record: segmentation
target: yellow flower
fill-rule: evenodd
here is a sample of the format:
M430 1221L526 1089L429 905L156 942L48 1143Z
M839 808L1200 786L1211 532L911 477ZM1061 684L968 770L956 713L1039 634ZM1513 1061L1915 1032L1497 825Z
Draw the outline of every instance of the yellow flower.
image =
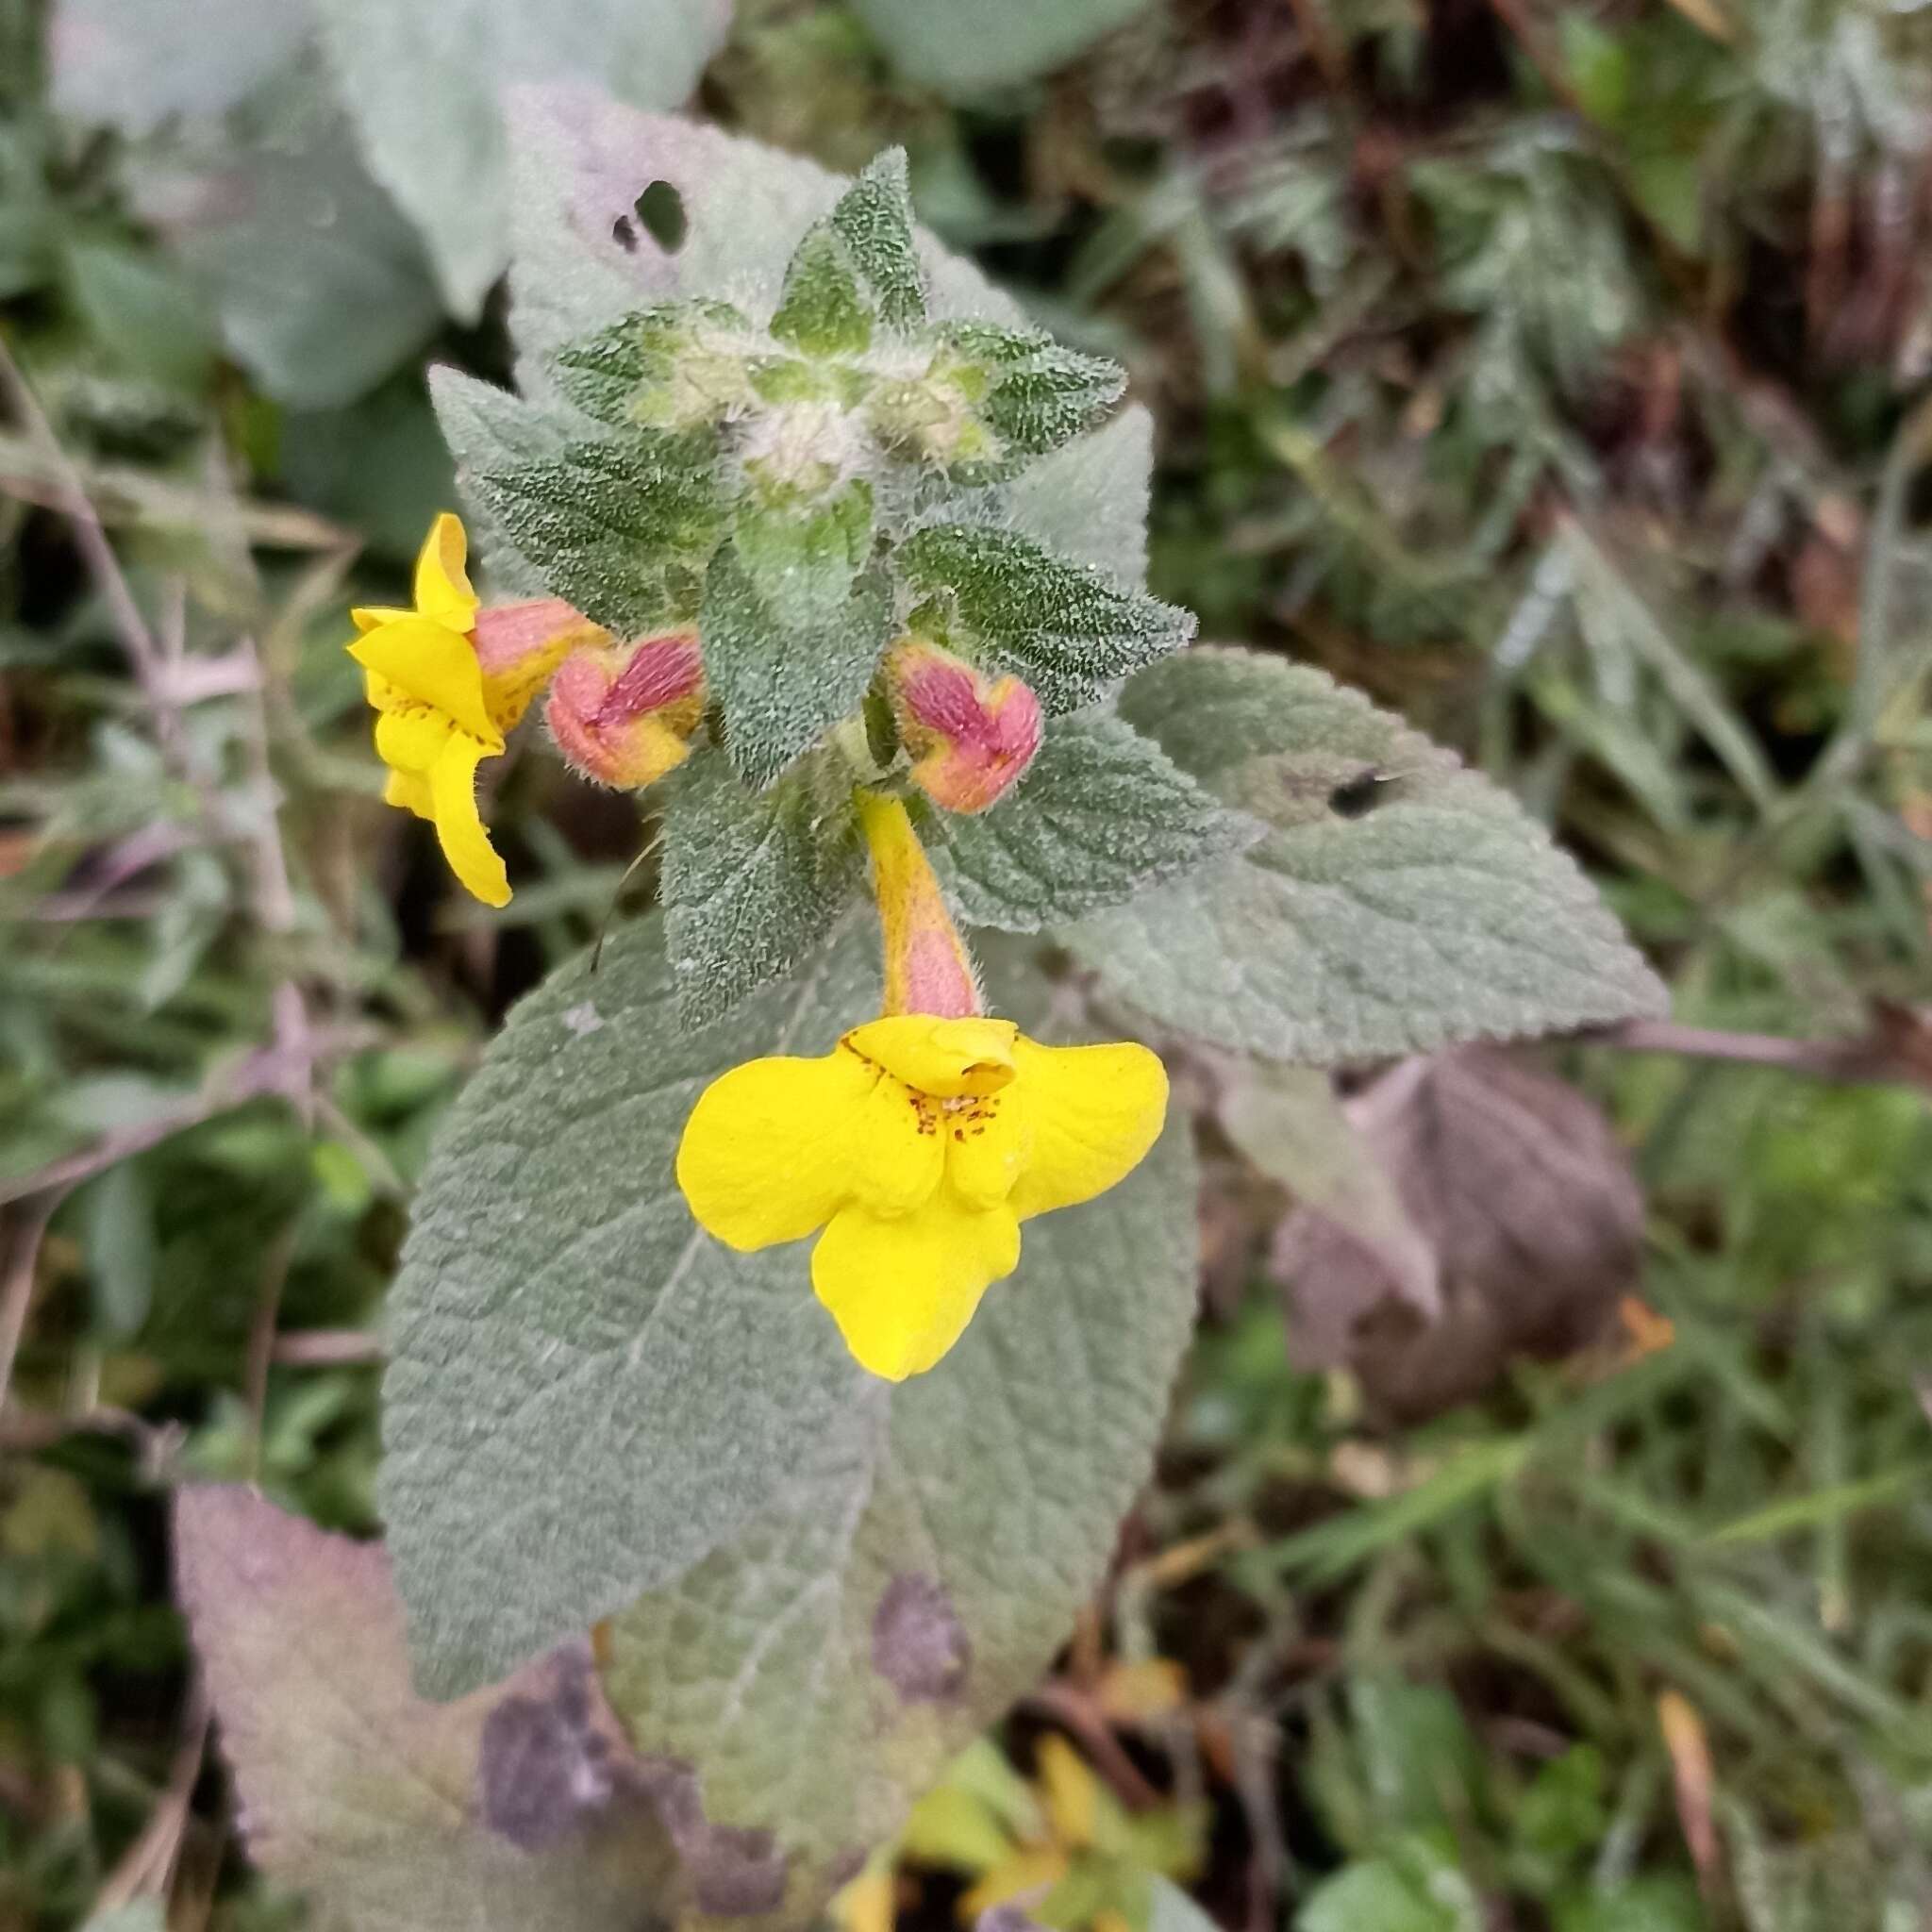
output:
M824 1915L839 1932L892 1932L896 1918L896 1878L890 1860L874 1858L841 1890L827 1905Z
M958 1901L958 1917L969 1927L999 1905L1024 1904L1026 1918L1043 1927L1118 1932L1147 1924L1151 1874L1184 1881L1199 1871L1205 1839L1206 1807L1166 1804L1130 1813L1062 1736L1050 1730L1038 1740L1035 1783L1030 1787L989 1740L980 1739L955 1760L942 1781L915 1806L899 1840L899 1853L910 1859L958 1872L973 1881Z
M368 700L376 712L375 749L389 770L384 800L433 823L443 853L458 880L479 900L498 908L511 897L505 868L483 825L475 799L475 774L481 759L503 753L507 738L557 664L573 647L606 635L560 599L481 610L466 574L466 537L459 519L445 512L437 518L416 561L413 609L358 608L350 613L360 634L348 652L365 670Z
M733 1069L713 1083L696 1104L677 1153L677 1179L700 1224L729 1246L745 1251L800 1239L823 1227L810 1263L814 1288L863 1368L892 1381L931 1369L961 1335L988 1286L1018 1265L1023 1220L1093 1198L1126 1176L1155 1141L1164 1118L1168 1083L1158 1057L1138 1044L1043 1047L1003 1019L902 1013L855 1027L823 1058L765 1058Z

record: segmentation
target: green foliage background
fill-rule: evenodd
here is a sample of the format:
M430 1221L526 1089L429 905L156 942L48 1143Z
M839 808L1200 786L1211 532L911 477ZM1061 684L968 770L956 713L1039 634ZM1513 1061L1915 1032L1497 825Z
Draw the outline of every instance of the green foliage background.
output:
M1347 1372L1307 1369L1251 1247L1219 1269L1159 1474L1125 1536L1109 1641L1185 1667L1198 1738L1131 1736L1160 1788L1203 1776L1218 1822L1198 1890L1222 1920L1341 1932L1698 1926L1892 1932L1932 1915L1931 1132L1924 1113L1932 731L1926 723L1932 51L1918 15L1823 0L1543 6L1381 0L1016 8L962 49L929 5L745 2L698 95L705 116L848 171L903 142L921 216L1071 343L1121 358L1158 421L1151 582L1219 639L1266 644L1362 689L1471 758L1565 837L1673 985L1679 1047L1803 1041L1778 1066L1591 1045L1558 1062L1612 1113L1649 1196L1641 1297L1674 1324L1674 1345L1613 1374L1513 1361L1444 1411L1395 1427ZM388 598L450 479L423 375L432 358L500 383L510 374L487 221L430 255L303 75L300 151L227 124L212 158L169 114L197 102L55 93L42 5L0 0L0 328L116 542L154 643L143 685L62 511L62 474L14 397L0 433L0 1193L8 1197L0 1533L0 1925L74 1926L175 1861L175 1924L264 1928L291 1919L233 1853L220 1776L182 1751L198 1724L167 1575L164 1495L182 1477L244 1478L329 1528L372 1528L379 1309L429 1134L510 1000L655 884L632 811L526 757L493 807L518 891L504 915L461 903L418 828L382 808L354 670L335 648L350 592ZM1666 1690L1695 1707L1715 1757L1701 1872L1658 1713ZM180 186L231 178L245 156L251 210ZM908 1906L941 1923L950 1897L935 1879ZM1005 1739L1030 1764L1038 1712Z

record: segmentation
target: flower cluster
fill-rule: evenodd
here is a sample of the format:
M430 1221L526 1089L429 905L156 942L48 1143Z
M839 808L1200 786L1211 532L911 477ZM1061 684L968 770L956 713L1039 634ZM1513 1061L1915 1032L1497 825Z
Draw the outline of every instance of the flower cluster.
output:
M862 1367L894 1382L932 1368L960 1337L989 1286L1017 1268L1024 1220L1090 1199L1119 1182L1145 1155L1163 1124L1168 1084L1158 1058L1136 1043L1046 1047L983 1009L977 978L901 796L859 788L854 805L870 850L885 962L883 1014L850 1029L824 1057L757 1058L720 1076L697 1101L677 1151L676 1178L698 1223L729 1247L750 1251L815 1234L812 1284ZM572 768L605 785L645 788L682 762L705 721L707 691L699 637L691 628L622 641L558 598L485 607L469 582L463 526L448 513L438 518L416 563L413 608L357 608L351 654L364 670L389 802L432 822L456 877L481 901L501 907L511 892L476 803L476 775L547 686L544 718ZM887 652L881 681L903 751L903 779L946 811L978 813L995 803L1025 770L1041 743L1041 708L1031 690L1012 676L992 679L938 645L908 634Z
M357 608L351 614L359 636L347 648L365 672L367 699L375 711L375 748L388 770L384 799L433 823L445 858L461 884L483 903L501 908L511 898L506 870L483 824L475 794L478 765L506 751L508 736L554 677L546 716L565 758L584 775L610 785L645 786L682 760L703 708L703 684L693 641L681 637L642 640L625 647L562 600L544 599L484 608L466 575L466 535L457 516L438 516L416 561L413 608Z
M573 770L597 783L631 791L649 787L686 759L705 717L707 690L699 635L691 625L622 642L559 598L484 606L468 578L466 532L455 514L438 516L416 561L413 608L358 607L350 613L358 634L348 650L364 670L377 754L388 769L384 800L433 823L443 853L459 882L483 903L501 908L511 898L507 873L482 822L475 791L479 764L505 753L508 737L547 684L544 717L553 740ZM1031 690L1011 675L994 680L936 645L908 636L889 651L882 680L915 785L949 812L976 813L995 803L1023 774L1040 746L1041 708Z

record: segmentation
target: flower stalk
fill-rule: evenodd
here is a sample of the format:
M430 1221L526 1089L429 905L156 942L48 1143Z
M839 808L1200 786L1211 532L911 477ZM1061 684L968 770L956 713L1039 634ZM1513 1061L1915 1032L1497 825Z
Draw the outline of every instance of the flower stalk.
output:
M883 1014L924 1013L948 1018L977 1016L983 1011L976 974L902 799L861 789L857 794L858 820L871 856L874 886L881 930L884 974Z

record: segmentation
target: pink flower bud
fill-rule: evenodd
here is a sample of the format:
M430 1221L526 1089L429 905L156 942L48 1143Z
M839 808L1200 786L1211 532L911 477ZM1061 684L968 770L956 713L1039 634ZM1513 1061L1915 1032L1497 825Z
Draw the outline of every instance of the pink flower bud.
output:
M996 802L1024 772L1040 747L1041 725L1040 704L1028 686L1009 675L991 681L963 660L930 643L908 640L894 646L888 658L888 684L900 737L914 759L911 777L939 807L963 814L980 813Z
M553 736L572 767L595 782L621 789L643 789L684 760L705 707L705 685L696 631L681 631L645 640L628 647L589 647L565 658L551 684L545 716Z

